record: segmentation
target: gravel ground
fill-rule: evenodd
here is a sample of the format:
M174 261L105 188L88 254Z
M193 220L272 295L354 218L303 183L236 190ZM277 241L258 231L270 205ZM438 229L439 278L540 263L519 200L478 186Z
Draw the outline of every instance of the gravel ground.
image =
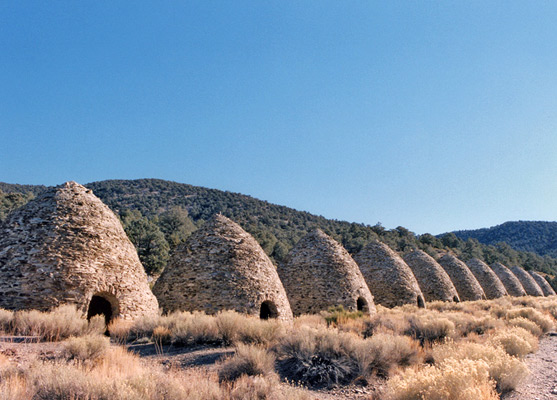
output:
M553 333L545 337L541 340L539 349L535 354L531 354L526 357L527 364L531 372L530 377L515 390L503 396L502 400L557 400L557 334Z

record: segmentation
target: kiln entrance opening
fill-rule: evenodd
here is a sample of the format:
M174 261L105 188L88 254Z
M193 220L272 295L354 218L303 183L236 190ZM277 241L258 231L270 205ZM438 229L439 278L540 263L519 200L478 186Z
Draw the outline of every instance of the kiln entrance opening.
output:
M265 320L270 318L274 319L278 317L279 314L276 306L272 301L266 300L268 301L264 301L261 305L260 312L260 318Z
M357 310L366 312L369 311L367 302L363 297L359 297L357 300Z
M90 320L93 316L100 315L104 316L107 327L114 315L114 311L112 303L102 295L94 295L91 299L88 309L87 315L87 319Z

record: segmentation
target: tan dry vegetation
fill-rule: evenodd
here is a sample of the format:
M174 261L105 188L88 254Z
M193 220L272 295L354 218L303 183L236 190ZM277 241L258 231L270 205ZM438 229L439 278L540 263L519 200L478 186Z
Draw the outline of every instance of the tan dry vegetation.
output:
M295 319L293 325L250 317L227 311L214 315L180 312L162 316L149 316L134 322L115 320L109 327L114 343L157 343L159 362L147 361L127 352L123 347L110 346L97 327L68 311L56 310L52 313L2 313L11 332L38 332L44 341L67 337L71 331L74 336L65 341L62 358L41 361L36 358L21 368L0 355L0 394L7 399L179 399L301 399L318 397L315 392L289 386L284 381L296 382L311 388L351 385L373 385L377 382L385 382L384 399L497 399L499 393L512 390L528 373L521 357L536 350L539 336L555 327L556 298L506 298L458 303L432 302L427 310L410 305L390 309L379 306L373 317L347 312L338 308L319 315L304 315ZM184 346L217 346L233 344L236 349L235 355L216 364L210 370L161 365L168 342L176 349Z

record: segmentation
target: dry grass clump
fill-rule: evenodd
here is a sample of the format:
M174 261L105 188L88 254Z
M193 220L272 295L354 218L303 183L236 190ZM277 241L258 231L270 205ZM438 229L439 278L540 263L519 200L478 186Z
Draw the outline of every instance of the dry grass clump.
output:
M314 329L303 327L282 339L275 349L277 355L279 371L282 376L294 382L299 382L314 387L325 387L348 384L357 377L360 369L355 354L357 337L352 334L339 332L332 329Z
M78 336L89 333L89 325L83 314L72 305L63 305L49 312L41 312L36 310L22 311L15 312L13 320L13 330L15 334L27 336L36 336L47 341L57 341L65 339L71 336Z
M485 344L461 341L457 343L451 342L434 346L431 351L435 364L441 364L450 359L461 360L484 361L487 365L490 378L495 381L498 392L506 392L515 388L520 382L526 378L529 373L527 367L517 358L509 355L500 347L496 347Z
M507 322L509 326L519 327L524 329L528 331L536 337L540 337L543 333L542 329L534 322L526 318L522 317L517 317L511 319Z
M115 319L108 328L112 338L122 344L128 342L147 338L156 341L160 341L160 334L165 331L165 337L162 344L171 343L178 346L187 346L197 344L219 345L223 344L227 345L240 343L253 344L263 344L268 345L277 341L285 332L285 326L281 321L273 320L261 320L255 317L243 315L233 311L225 311L215 315L209 315L199 312L176 312L163 316L142 318L132 322Z
M525 318L535 323L541 329L543 333L547 333L553 329L555 325L553 319L549 316L531 307L525 307L507 311L506 315L507 319L514 319L520 317Z
M324 317L319 314L304 314L294 318L293 325L294 329L304 326L314 328L321 328L326 327L327 324Z
M455 324L449 319L441 316L428 313L409 317L409 327L406 333L419 341L421 345L428 343L434 343L449 337L455 336Z
M14 313L11 311L3 309L0 308L0 333L6 333L6 334L11 332L13 328L13 323Z
M265 349L259 346L239 344L236 348L235 355L223 362L218 373L220 381L234 381L243 376L268 376L274 374L275 357Z
M370 338L364 339L352 333L347 333L331 328L319 328L301 327L282 339L274 349L278 360L278 369L281 375L291 381L299 382L312 387L326 387L349 384L357 379L364 381L374 374L385 377L396 367L414 364L420 360L420 351L418 342L408 337L389 333L376 333Z
M503 348L507 354L521 358L530 353L537 351L538 347L538 341L536 337L528 331L519 327L509 327L495 331L489 338L489 343Z
M216 374L205 370L195 369L181 370L173 369L165 370L158 364L144 362L134 355L119 347L112 347L95 359L87 363L73 361L69 362L61 359L48 362L35 362L26 369L14 372L9 375L4 373L5 369L0 361L0 398L8 400L176 400L272 400L309 400L309 396L302 392L286 385L280 385L276 375L250 377L245 375L234 382L227 382L221 385Z
M409 313L404 312L401 308L387 309L379 305L377 307L378 312L370 319L365 322L362 330L362 334L364 338L373 336L376 332L390 332L396 334L402 334L408 331L410 326L409 324L408 317Z
M384 399L389 400L417 400L421 399L434 400L496 400L500 398L494 389L493 382L489 379L488 366L486 361L465 359L458 360L448 359L439 365L416 368L408 368L399 375L389 380L387 389Z
M382 377L387 377L394 368L401 366L408 366L416 364L420 361L420 350L418 342L406 336L383 333L377 333L370 338L357 343L355 353L355 357L358 363L360 369L359 374L362 377L367 377L375 374Z
M238 343L255 344L270 345L276 343L286 332L284 324L277 320L264 320L254 317L245 316L232 311L218 313L216 317L216 322L222 341L226 344L234 344Z
M87 336L69 338L64 344L64 352L68 358L83 361L95 360L104 354L110 346L110 341L107 337L99 335L85 335Z

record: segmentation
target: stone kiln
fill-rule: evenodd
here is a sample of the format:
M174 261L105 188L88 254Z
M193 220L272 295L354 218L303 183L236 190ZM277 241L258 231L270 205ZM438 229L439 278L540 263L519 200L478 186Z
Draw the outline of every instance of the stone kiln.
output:
M496 262L491 265L491 268L499 278L505 287L509 295L515 297L519 297L527 295L521 283L515 275L504 265L500 263Z
M129 319L158 313L158 304L148 285L147 278L133 245L127 237L118 219L110 209L88 189L74 182L68 182L63 185L48 190L9 216L0 229L0 307L12 310L29 309L48 310L62 304L74 304L89 316L103 313L107 321L114 317Z
M543 291L530 274L529 274L523 269L517 266L512 266L511 270L521 283L524 289L528 295L532 296L536 296L543 297L544 295Z
M456 289L447 273L443 269L433 258L426 253L420 250L416 250L405 255L404 260L412 270L425 297L426 301L434 301L438 300L452 302L459 302L460 300Z
M482 287L488 299L493 299L502 297L508 294L504 285L492 269L490 269L488 265L482 261L476 258L472 258L466 263Z
M318 313L332 306L342 305L346 309L352 311L360 310L372 314L376 313L372 295L357 264L341 245L319 229L315 229L300 240L287 256L285 262L279 266L278 271L287 293L294 315Z
M542 275L535 271L530 270L532 271L528 271L533 278L540 287L542 289L544 296L549 296L556 295L556 293L554 290Z
M462 301L470 301L486 299L486 296L481 286L466 264L450 253L447 253L439 258L438 262L448 274L452 281Z
M202 311L211 314L226 310L234 310L238 312L258 316L264 319L271 318L292 322L292 313L284 289L274 266L256 240L236 223L219 214L215 216L202 227L191 235L186 242L177 247L171 259L153 289L164 311Z
M354 258L358 264L368 286L373 294L375 303L379 304L386 307L394 307L406 304L411 304L420 307L425 307L425 300L418 284L411 270L401 257L394 251L385 244L378 241L373 241L364 247Z

